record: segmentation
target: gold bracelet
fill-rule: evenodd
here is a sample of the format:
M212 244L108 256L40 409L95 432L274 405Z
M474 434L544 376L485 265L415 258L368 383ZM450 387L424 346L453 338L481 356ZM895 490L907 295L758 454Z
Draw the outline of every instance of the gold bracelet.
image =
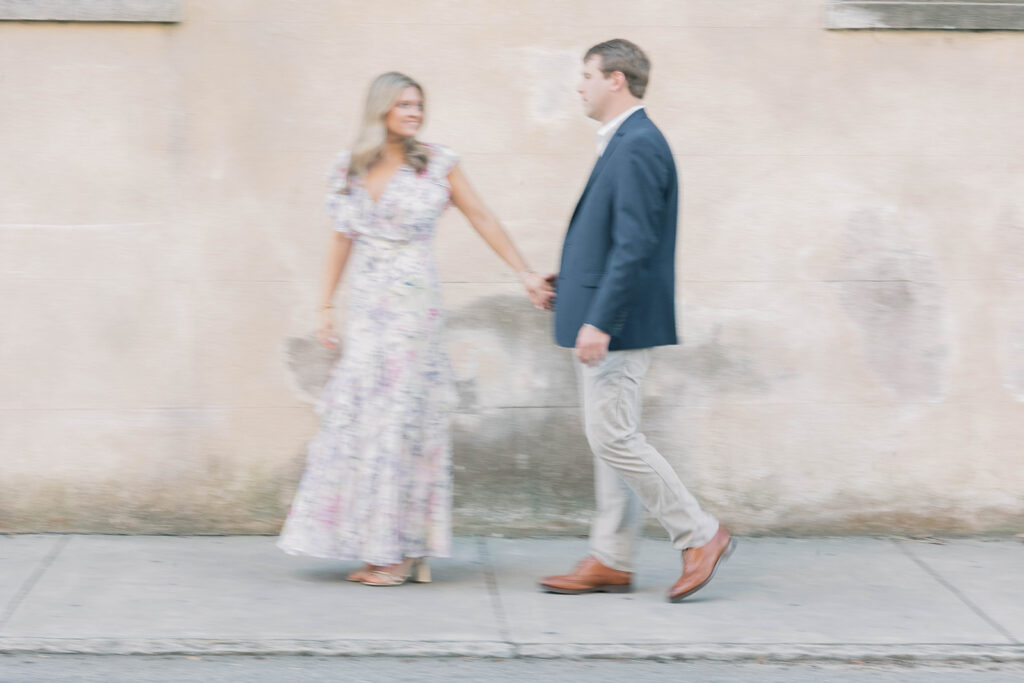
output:
M324 304L319 307L318 311L323 311L330 310L334 308L333 304Z

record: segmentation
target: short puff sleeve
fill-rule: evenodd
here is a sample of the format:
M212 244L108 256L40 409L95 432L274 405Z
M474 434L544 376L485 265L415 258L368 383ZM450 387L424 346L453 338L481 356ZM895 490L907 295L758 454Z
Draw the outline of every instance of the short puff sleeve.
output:
M325 201L327 211L333 220L333 229L349 237L356 235L353 226L353 209L351 196L347 191L349 184L348 172L351 154L347 150L337 156L332 165L328 178L328 191Z
M451 148L447 146L439 144L430 144L429 147L431 154L429 165L436 177L445 181L448 175L460 159L459 155Z

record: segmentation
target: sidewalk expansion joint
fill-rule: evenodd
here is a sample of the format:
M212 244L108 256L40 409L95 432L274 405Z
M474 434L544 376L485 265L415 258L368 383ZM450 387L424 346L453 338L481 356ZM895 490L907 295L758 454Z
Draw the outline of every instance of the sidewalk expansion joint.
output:
M14 595L0 616L0 632L4 629L20 606L69 542L73 536L64 535L59 537L43 559L38 564L35 569Z
M483 564L483 573L498 627L500 640L509 647L513 657L518 655L518 645L512 641L510 628L501 597L493 562L490 553L486 538L478 538L477 543L479 556Z
M910 551L906 544L896 539L892 539L893 543L908 557L933 578L942 585L979 617L1004 637L1012 645L1022 645L1021 641L1017 639L1004 627L983 610L954 585L948 581L929 565Z

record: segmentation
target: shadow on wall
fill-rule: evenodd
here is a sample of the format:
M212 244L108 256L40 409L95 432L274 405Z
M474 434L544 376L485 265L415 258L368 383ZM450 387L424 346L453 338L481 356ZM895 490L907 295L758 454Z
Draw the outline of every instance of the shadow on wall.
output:
M523 296L494 295L480 298L448 314L447 327L447 340L455 372L460 411L474 411L486 407L531 407L576 406L579 402L571 350L556 346L553 340L551 314L534 309Z
M848 223L835 288L843 309L862 331L864 359L879 380L901 401L939 402L945 394L944 380L948 355L948 310L945 290L939 281L934 258L916 232L913 224L880 210L864 210L852 216Z
M550 314L535 310L521 295L493 295L479 298L447 313L446 334L459 400L453 419L455 499L454 520L459 532L584 532L593 507L593 469L580 418L578 386L571 351L554 345ZM677 406L730 394L764 394L774 381L759 365L756 352L748 344L763 344L766 321L748 320L747 312L733 312L743 319L721 318L711 309L697 316L712 321L705 330L695 331L685 346L659 350L649 381L649 403ZM311 398L317 397L338 354L322 349L313 338L293 338L286 340L288 363L295 383ZM670 459L685 458L685 440L675 433L660 437L659 424L665 421L675 424L671 414L647 423L649 434Z
M577 383L571 350L557 347L553 341L550 314L533 308L522 296L498 295L480 298L448 314L448 346L451 354L460 404L454 417L455 523L462 532L484 532L499 529L508 533L531 531L583 533L593 505L591 456L581 429Z

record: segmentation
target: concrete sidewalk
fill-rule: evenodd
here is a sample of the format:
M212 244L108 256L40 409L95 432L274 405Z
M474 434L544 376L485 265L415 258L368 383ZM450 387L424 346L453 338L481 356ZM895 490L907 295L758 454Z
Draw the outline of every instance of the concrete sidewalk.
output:
M181 654L311 654L573 658L587 657L791 661L1024 661L1024 544L1018 539L959 539L940 542L874 538L745 538L708 588L675 606L664 601L664 591L677 577L680 563L665 541L644 540L634 594L563 596L540 593L533 582L539 576L568 570L585 552L585 540L569 538L528 539L458 538L453 559L433 561L434 584L374 589L342 580L353 564L284 556L269 537L182 537L61 535L0 535L0 653Z

